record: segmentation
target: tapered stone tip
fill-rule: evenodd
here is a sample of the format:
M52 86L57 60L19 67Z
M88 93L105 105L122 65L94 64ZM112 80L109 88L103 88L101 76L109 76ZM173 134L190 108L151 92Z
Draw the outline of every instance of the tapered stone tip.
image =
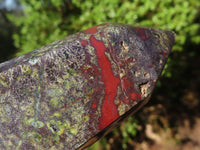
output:
M170 49L170 51L175 42L176 35L174 31L170 31L166 30L165 32L168 38L168 42Z

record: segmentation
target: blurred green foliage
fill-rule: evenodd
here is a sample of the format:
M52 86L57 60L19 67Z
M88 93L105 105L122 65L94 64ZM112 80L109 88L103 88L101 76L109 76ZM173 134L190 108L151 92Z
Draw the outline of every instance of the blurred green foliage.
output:
M101 0L103 1L95 0L48 0L50 1L42 0L21 0L21 2L24 7L24 15L20 17L9 16L9 19L14 22L17 26L21 28L20 33L15 33L13 37L15 41L15 45L19 50L18 56L20 55L49 43L58 39L60 39L68 35L87 28L104 22L115 22L131 24L137 26L143 26L173 30L177 34L176 43L173 50L182 51L183 47L186 42L196 43L200 43L200 33L199 35L200 25L199 23L200 19L200 1L194 0L183 1L181 0L167 0L163 1L157 0L133 0L135 1L127 0Z
M126 126L120 126L120 128L122 135L123 139L122 140L122 148L126 150L127 148L127 144L129 141L130 140L134 137L136 136L137 132L137 127L138 121L133 117L129 117L125 125Z
M178 53L180 54L187 50L184 47L190 44L200 44L200 1L196 0L167 0L163 1L157 0L94 0L48 0L50 1L42 0L21 0L21 2L24 7L24 14L20 17L16 17L13 15L8 15L8 17L16 26L20 28L20 32L13 34L15 45L18 49L17 55L23 54L47 44L76 32L90 27L105 22L114 22L130 24L137 26L142 26L165 29L172 30L177 34L176 38L176 42L172 53ZM137 122L133 123L135 119L132 118L127 121L127 127L121 130L124 138L123 143L123 148L126 149L126 143L128 142L128 138L136 135L136 130ZM176 64L176 60L172 60L170 59L164 70L163 75L170 78L171 76L171 65ZM198 52L194 50L189 50L188 55L194 55Z

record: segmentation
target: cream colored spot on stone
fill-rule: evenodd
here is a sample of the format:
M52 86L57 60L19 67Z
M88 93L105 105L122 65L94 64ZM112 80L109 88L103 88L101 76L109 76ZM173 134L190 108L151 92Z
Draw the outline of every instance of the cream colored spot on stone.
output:
M38 61L38 59L34 58L32 59L30 59L29 62L31 65L35 65Z
M120 78L124 77L126 72L125 71L124 69L120 69Z
M150 76L151 75L147 72L144 72L144 76L145 78L149 78Z
M149 93L148 94L148 89L150 86L149 82L143 84L141 84L140 87L142 98L147 97Z
M127 104L121 103L118 108L118 111L120 116L124 114L126 111Z
M137 78L140 74L140 72L134 71L135 78L136 76Z
M121 44L123 48L122 51L126 53L128 52L129 48L124 41L121 41Z

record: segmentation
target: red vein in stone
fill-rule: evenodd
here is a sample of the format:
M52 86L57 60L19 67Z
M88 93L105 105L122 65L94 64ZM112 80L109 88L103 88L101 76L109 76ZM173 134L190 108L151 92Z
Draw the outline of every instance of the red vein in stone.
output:
M144 29L139 28L135 28L136 32L137 30L144 41L146 38L147 38L145 34Z
M88 33L94 34L95 33L99 30L97 30L98 25L93 27L92 27L86 30L84 30Z
M86 46L88 42L86 40L82 40L81 42L82 46Z
M98 31L97 27L102 26L109 24L110 23L102 23L104 24L97 25L88 29L85 30L86 33L95 34L97 31L98 33Z
M114 102L117 92L117 87L119 83L119 78L114 76L113 71L112 73L111 63L107 57L106 58L105 52L106 48L103 42L99 40L96 40L93 35L91 35L90 40L91 45L95 48L98 60L98 65L100 66L101 70L101 79L104 83L105 89L105 94L104 98L102 102L101 109L101 116L99 119L100 122L99 125L100 130L103 129L119 117L117 107Z

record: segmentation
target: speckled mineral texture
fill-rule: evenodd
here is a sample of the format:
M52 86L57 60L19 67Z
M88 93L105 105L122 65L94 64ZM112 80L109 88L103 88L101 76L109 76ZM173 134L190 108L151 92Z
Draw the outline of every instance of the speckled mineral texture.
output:
M151 93L166 61L174 41L175 36L173 32L155 29L145 28L138 28L122 24L104 23L73 35L6 62L0 65L0 150L6 150L20 149L33 150L49 149L52 150L71 149L83 148L88 145L93 143L101 133L103 135L109 127L113 126L113 122L119 122L126 116L126 112L134 111L134 107L143 103Z

